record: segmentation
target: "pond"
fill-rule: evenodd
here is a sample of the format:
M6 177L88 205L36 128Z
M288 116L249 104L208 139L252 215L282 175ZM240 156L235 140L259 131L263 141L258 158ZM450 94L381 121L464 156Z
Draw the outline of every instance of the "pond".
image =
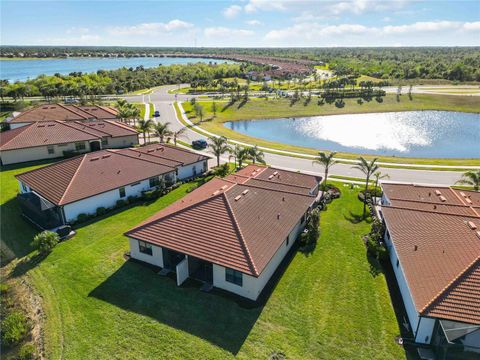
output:
M136 67L141 65L146 68L159 66L160 64L165 65L195 63L201 62L206 63L212 62L219 63L234 63L230 61L218 59L178 57L134 57L130 58L76 58L50 59L16 60L0 60L0 78L8 80L12 82L17 80L22 81L35 78L41 74L52 75L56 73L64 74L68 74L72 72L83 72L88 73L100 70L108 70L117 69L123 67Z
M260 120L255 120L228 122L224 124L228 128L246 135L275 142L325 150L387 156L396 156L430 158L480 158L480 114L442 111L409 111L400 112L354 114Z

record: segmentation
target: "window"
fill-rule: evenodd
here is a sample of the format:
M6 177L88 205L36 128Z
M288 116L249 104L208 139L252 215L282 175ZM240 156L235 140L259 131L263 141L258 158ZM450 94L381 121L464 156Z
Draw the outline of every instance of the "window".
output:
M205 173L208 169L208 165L207 161L204 161L203 166L203 170Z
M286 239L286 245L288 248L289 245L290 235L288 235Z
M193 176L196 176L197 172L196 166L193 166Z
M177 167L175 170L175 174L177 177L179 172Z
M142 241L138 241L139 247L139 251L144 254L151 255L152 255L152 245L146 242Z
M105 137L103 139L102 137L102 142L101 142L103 146L109 145L108 144L108 139L109 138Z
M76 152L77 151L85 150L86 149L85 144L84 142L76 142L75 145Z
M240 272L229 268L226 268L225 271L225 280L228 282L238 285L238 286L242 286L243 283L243 279L242 275L244 275Z
M153 177L149 179L149 183L150 187L154 187L159 185L159 177L157 176L158 177Z
M397 259L396 263L396 267L399 267L399 259Z
M120 198L124 198L126 196L125 187L121 187L120 189L119 187L119 192Z
M54 146L53 145L49 145L48 144L47 149L48 154L53 154L55 153L54 148Z
M301 224L305 223L306 218L306 214L304 214L301 219Z
M28 192L28 190L27 186L23 183L21 183L22 188L23 192Z

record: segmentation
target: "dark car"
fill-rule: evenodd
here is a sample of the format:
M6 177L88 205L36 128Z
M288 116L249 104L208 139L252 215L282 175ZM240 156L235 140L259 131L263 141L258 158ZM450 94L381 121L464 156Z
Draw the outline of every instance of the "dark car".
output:
M155 111L154 113L154 117L160 117L160 112L159 111Z
M196 140L192 141L192 145L193 149L200 150L201 150L205 149L208 145L207 141L202 139L200 140Z

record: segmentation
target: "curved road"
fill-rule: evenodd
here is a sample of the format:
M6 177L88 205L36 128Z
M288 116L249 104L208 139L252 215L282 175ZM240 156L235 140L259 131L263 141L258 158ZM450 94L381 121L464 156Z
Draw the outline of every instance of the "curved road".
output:
M182 101L189 100L192 96L180 94L177 95L169 94L168 91L177 87L177 85L165 86L148 95L138 95L125 97L128 101L135 102L152 102L162 116L156 120L163 122L170 122L172 130L175 131L185 126L177 119L173 104L175 100ZM453 185L461 176L461 172L449 171L414 170L403 168L404 169L392 168L380 168L380 172L389 174L389 182L415 183L420 184ZM311 160L282 155L279 155L265 152L265 161L270 165L290 170L307 172L322 175L324 170L319 165L313 165ZM330 175L363 178L363 173L347 164L335 164L330 171ZM186 133L189 142L198 139L207 139L207 137L195 131L189 129Z

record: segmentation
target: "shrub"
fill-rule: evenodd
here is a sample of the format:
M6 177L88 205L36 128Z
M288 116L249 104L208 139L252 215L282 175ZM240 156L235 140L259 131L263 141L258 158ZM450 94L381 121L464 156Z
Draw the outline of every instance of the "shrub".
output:
M0 293L1 295L5 295L8 291L9 289L9 285L2 283L0 285Z
M161 194L161 190L155 189L151 190L145 191L142 193L142 198L147 201L150 200L152 200L158 198Z
M2 323L2 335L1 333L2 340L2 344L7 346L11 346L17 344L27 335L28 329L28 322L26 316L22 312L18 310L14 310L6 316Z
M128 199L128 203L132 203L136 201L137 199L137 197L133 196L128 196L127 201Z
M33 246L42 254L46 254L50 252L58 243L60 239L59 240L59 236L56 232L48 231L43 231L35 236L33 240Z
M189 193L193 191L198 188L198 185L193 185L193 186L187 189L186 192Z
M230 170L228 162L219 166L213 168L213 173L215 176L224 177L229 174Z
M383 244L383 240L385 229L383 224L379 219L374 219L371 226L371 230L367 237L366 245L368 253L379 261L387 259L387 250Z
M127 205L127 201L122 199L120 199L116 201L116 207L119 208L124 206Z
M104 207L98 207L96 210L96 214L97 216L101 216L105 214L107 211L108 210Z
M318 239L319 235L320 213L319 209L312 210L307 219L306 226L306 231L302 233L300 240L302 246L314 246Z
M79 223L87 221L89 219L89 215L88 215L84 213L80 213L77 217L77 223Z
M17 360L32 360L37 359L35 346L33 344L29 343L30 344L24 344L20 349L18 353Z

